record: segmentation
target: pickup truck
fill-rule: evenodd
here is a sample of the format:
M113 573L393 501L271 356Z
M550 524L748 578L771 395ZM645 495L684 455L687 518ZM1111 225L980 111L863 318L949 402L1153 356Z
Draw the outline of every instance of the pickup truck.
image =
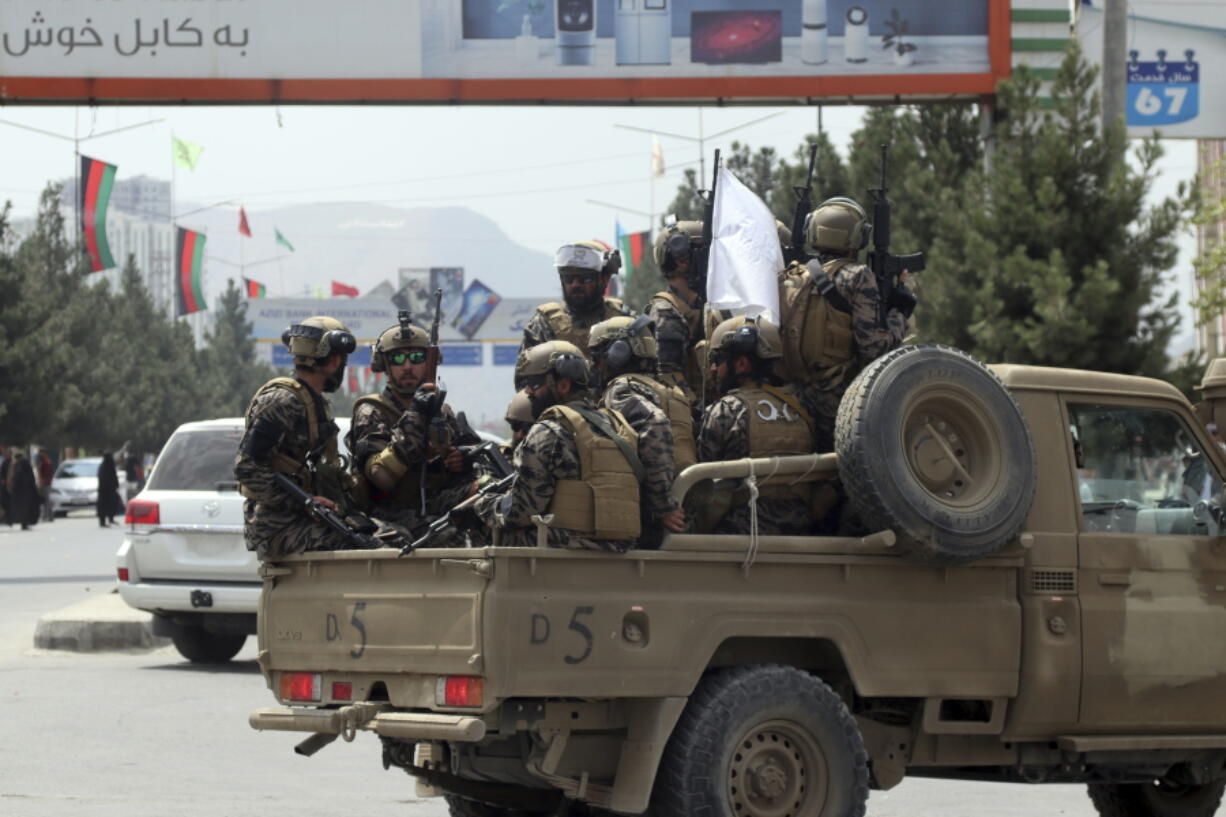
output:
M251 713L253 728L302 732L298 753L311 755L335 739L373 733L381 742L383 762L416 776L420 791L445 795L453 816L484 817L589 811L678 817L838 817L863 815L869 788L889 789L908 775L992 781L1083 783L1104 817L1207 817L1215 812L1226 784L1226 545L1219 522L1226 457L1203 423L1226 406L1226 359L1206 372L1201 415L1172 385L1140 377L1011 365L984 367L954 350L922 346L899 349L865 369L840 406L835 454L693 466L677 478L677 497L704 478L789 473L841 483L847 498L840 535L803 537L670 535L659 549L620 554L508 547L353 551L299 555L262 566L258 662L280 706Z

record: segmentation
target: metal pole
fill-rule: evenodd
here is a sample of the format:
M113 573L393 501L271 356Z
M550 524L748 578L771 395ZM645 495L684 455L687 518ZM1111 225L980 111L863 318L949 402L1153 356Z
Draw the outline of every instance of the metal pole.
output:
M1126 120L1125 114L1127 79L1127 68L1126 64L1128 7L1127 0L1105 0L1104 7L1102 72L1103 96L1103 124L1104 130Z

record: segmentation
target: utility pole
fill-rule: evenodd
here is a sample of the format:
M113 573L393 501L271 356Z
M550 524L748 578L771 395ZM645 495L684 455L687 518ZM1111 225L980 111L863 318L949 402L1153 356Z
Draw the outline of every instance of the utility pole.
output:
M1126 65L1128 6L1127 0L1105 0L1104 7L1102 73L1103 124L1104 130L1118 122L1126 123L1127 69Z

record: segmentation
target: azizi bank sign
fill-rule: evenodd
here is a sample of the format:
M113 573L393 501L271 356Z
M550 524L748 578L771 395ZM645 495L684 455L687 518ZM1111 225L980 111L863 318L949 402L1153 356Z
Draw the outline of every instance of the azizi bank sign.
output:
M542 5L481 0L0 0L0 103L210 103L619 102L868 102L981 97L1010 71L1010 0L689 0L550 0Z

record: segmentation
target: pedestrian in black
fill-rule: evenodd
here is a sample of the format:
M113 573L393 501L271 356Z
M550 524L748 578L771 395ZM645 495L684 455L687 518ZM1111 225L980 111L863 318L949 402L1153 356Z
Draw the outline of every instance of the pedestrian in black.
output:
M20 524L23 530L28 530L39 521L41 509L41 499L31 463L23 452L14 454L8 477L7 486L10 496L10 519L13 524Z
M98 470L98 492L96 508L100 526L105 527L114 523L114 517L124 512L124 504L118 490L118 477L112 452L106 450L102 456L102 461Z
M12 523L10 515L10 497L7 485L10 468L12 461L11 456L7 447L0 446L0 520L10 527Z

